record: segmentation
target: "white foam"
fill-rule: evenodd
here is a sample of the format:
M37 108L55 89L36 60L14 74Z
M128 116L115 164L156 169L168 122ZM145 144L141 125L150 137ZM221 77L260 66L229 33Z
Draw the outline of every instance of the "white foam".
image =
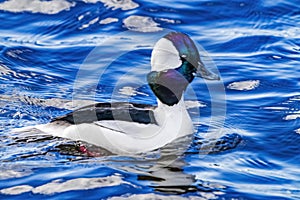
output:
M141 95L148 96L148 94L141 92L137 91L136 88L130 87L131 86L127 86L123 87L119 89L119 93L126 96L132 96Z
M260 81L258 80L249 80L247 81L243 81L230 83L227 87L229 89L243 91L243 90L245 91L252 90L258 87L260 83Z
M85 24L84 24L79 28L80 30L83 29L87 28L92 25L98 22L99 21L99 17L93 19L92 20Z
M120 20L118 18L114 18L108 17L110 18L106 18L100 21L99 24L109 24L114 22L118 22Z
M14 195L21 194L27 192L31 192L35 194L40 194L47 195L71 191L82 190L86 190L105 187L112 186L116 186L121 184L125 184L128 182L123 181L121 177L117 175L113 175L111 176L95 178L79 178L68 180L64 182L62 182L59 180L55 180L49 183L35 187L33 187L29 185L25 185L15 186L7 188L0 190L0 193L8 195Z
M285 120L294 120L298 118L300 118L300 114L291 114L284 117ZM300 131L300 130L299 130ZM300 132L299 133L300 133Z
M48 1L42 0L8 0L1 3L0 4L0 10L2 10L16 13L23 12L39 13L46 14L56 14L61 12L64 11L70 10L70 8L75 6L76 4L75 2L71 2L66 0L46 0ZM139 5L131 0L116 1L112 0L82 0L83 2L88 3L96 3L100 2L104 4L105 6L114 10L117 9L125 10L129 10L137 8Z
M20 186L15 186L8 188L7 188L0 190L0 193L8 195L18 195L26 192L30 192L33 188L32 186L26 185L18 185Z
M141 16L136 15L132 15L123 20L124 25L127 29L140 32L156 32L162 30L162 28L158 26L160 25L154 21L151 17Z
M129 10L137 8L139 5L131 0L124 0L120 1L110 0L83 0L84 2L89 3L95 3L100 2L102 3L109 8L112 8L113 10L121 8L119 9L123 10Z
M1 3L0 4L0 10L8 11L17 13L19 12L23 12L25 11L35 13L52 14L56 14L60 12L65 10L69 10L71 7L75 6L75 3L64 0L53 0L49 1L35 0L9 0Z

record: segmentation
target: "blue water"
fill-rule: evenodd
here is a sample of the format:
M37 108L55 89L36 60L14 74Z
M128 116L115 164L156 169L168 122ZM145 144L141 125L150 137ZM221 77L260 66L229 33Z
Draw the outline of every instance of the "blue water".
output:
M300 199L300 94L299 89L300 63L300 21L299 2L286 0L274 1L269 0L253 1L187 1L105 0L78 1L0 0L0 7L0 159L0 199L117 199L121 198L141 199L146 197L156 199L188 199L197 197L207 199ZM151 43L163 29L185 32L206 50L205 62L217 67L221 78L220 83L211 83L198 79L193 82L185 97L187 101L200 104L196 109L189 109L197 131L190 147L180 155L159 153L139 157L119 156L115 155L89 156L79 150L77 142L35 133L16 133L13 129L44 123L90 101L131 101L141 103L155 104L155 98L146 83L145 76L150 68ZM105 70L99 80L99 72L83 67L89 57L94 56L97 48L98 64L115 52L121 52ZM141 40L140 48L130 49L125 43L130 36L129 30L147 39ZM106 42L115 34L123 35L116 45ZM96 147L90 146L91 151L99 151Z

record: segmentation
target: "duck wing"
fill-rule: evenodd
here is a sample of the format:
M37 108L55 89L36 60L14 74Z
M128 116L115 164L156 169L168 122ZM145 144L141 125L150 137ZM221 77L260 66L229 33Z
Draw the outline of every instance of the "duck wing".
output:
M153 112L156 107L151 105L135 103L121 102L116 103L99 103L82 107L71 112L65 115L57 117L51 120L51 122L63 121L72 124L92 123L107 120L114 120L130 122L135 122L143 124L157 124L154 116L154 112Z

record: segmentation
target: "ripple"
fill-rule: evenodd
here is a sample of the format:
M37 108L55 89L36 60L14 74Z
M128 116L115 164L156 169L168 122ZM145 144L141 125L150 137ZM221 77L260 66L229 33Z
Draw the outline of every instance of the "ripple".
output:
M20 1L16 0L8 0L1 3L0 4L0 10L12 12L17 13L23 12L40 13L44 14L53 15L59 13L63 11L69 11L70 9L76 5L76 3L65 0L50 0L46 1L40 0L24 0ZM126 11L124 10L129 10L137 8L139 5L131 0L116 1L112 0L82 0L83 2L88 3L95 3L99 2L103 3L106 7L111 8L112 10L119 9Z
M129 86L125 86L119 89L119 94L121 94L127 96L133 96L140 95L149 96L148 94L141 92L137 91L137 89Z
M99 21L99 17L97 17L93 19L87 23L82 25L82 26L78 28L81 30L87 28L91 25L92 25L98 22Z
M129 10L137 8L140 5L135 2L131 0L83 0L84 2L89 3L94 3L101 2L106 6L109 8L112 8L113 10L121 8L119 9L124 10Z
M0 0L0 9L2 22L0 36L1 49L0 68L0 198L38 198L42 196L55 199L78 199L87 194L93 199L140 199L144 198L161 199L232 199L236 198L253 199L297 199L299 195L299 170L300 108L299 77L300 30L298 24L300 17L296 2L285 0L276 1L270 0L253 2L231 1L188 1L98 0ZM181 154L182 149L186 149L182 142L167 149L144 155L136 159L109 154L101 157L92 157L78 150L78 143L58 138L53 138L33 132L27 134L10 132L14 128L37 124L81 106L95 103L91 101L72 101L73 83L78 69L91 49L102 44L110 36L125 30L144 32L158 31L162 28L174 29L187 33L210 51L227 87L227 114L210 119L212 103L209 99L206 86L200 81L194 82L193 86L197 85L197 99L187 92L187 107L195 126L199 131L186 154ZM124 99L141 103L155 103L155 98L147 85L143 88L137 90L134 84L126 84L128 80L135 82L149 69L149 59L140 59L147 53L139 52L130 56L120 57L125 67L117 62L97 91L98 100L110 100L110 92L114 91ZM121 73L126 73L132 69L132 74L117 87L113 87L108 80L121 80ZM101 49L107 54L99 58L103 59L117 48L108 47ZM91 87L83 87L85 92L81 99L96 99L84 96L92 91ZM83 144L91 152L99 152L96 148ZM115 181L115 185L110 186L104 179ZM146 39L141 44L150 47ZM128 49L126 45L119 45L123 49ZM139 92L150 94L148 98ZM169 167L171 162L178 167ZM225 131L229 123L231 127ZM217 193L224 192L220 197Z
M243 81L230 83L227 87L229 89L235 90L244 91L252 90L258 87L260 83L260 81L258 80L250 80L246 81Z
M10 0L0 3L0 10L8 11L17 13L27 11L25 12L39 13L48 14L52 14L50 15L56 14L62 11L69 10L70 8L75 6L75 3L64 0L53 0L49 1L35 0L21 0L23 1L15 0Z
M99 24L109 24L114 22L118 22L120 20L117 18L107 17L109 18L106 18L100 21Z
M132 15L123 20L124 26L128 29L133 31L142 32L155 32L163 30L163 29L159 27L159 24L154 21L151 17L142 16Z
M24 103L28 105L46 107L54 107L60 109L65 109L72 110L80 107L90 105L98 102L87 100L69 100L58 98L53 98L45 99L23 95L19 95L15 94L13 95L0 95L0 101L2 101L3 105L1 103L0 105L4 106L5 104L4 103L10 102L12 105L12 103L16 104L22 102L20 103Z
M297 27L286 27L286 28L282 30L264 29L256 29L244 27L234 28L226 28L227 24L221 24L224 26L220 28L214 27L209 29L205 29L201 30L203 35L208 35L215 39L212 41L226 43L231 40L239 39L239 38L243 39L250 37L258 36L271 38L271 37L275 37L279 39L286 38L300 39L300 29ZM257 45L259 49L254 49L257 51L265 48L262 44L261 46ZM240 54L240 51L235 51ZM239 43L240 46L243 43ZM254 43L253 46L257 46ZM269 45L267 44L264 42L265 45ZM228 51L231 49L227 49Z
M279 105L263 107L263 109L272 110L272 111L281 112L285 114L286 115L282 118L285 120L298 120L296 119L300 118L300 96L293 96L295 97L291 97L287 100L283 102L279 103Z
M213 193L206 193L202 192L202 193L199 192L197 196L193 195L190 195L186 197L175 195L164 195L152 193L142 194L135 194L127 196L121 197L112 197L108 199L111 200L131 200L142 199L147 200L145 199L154 200L167 200L171 199L178 200L190 200L188 199L196 200L213 199L217 199L219 194L221 194L217 192Z
M25 192L31 192L35 194L52 195L52 194L65 192L79 190L88 190L97 188L108 187L117 186L123 184L130 184L126 182L118 175L111 175L111 176L95 178L77 178L69 180L63 182L60 180L55 180L49 183L35 187L33 187L29 185L25 185L15 186L7 188L0 190L0 193L8 195L12 195L21 194Z
M194 101L190 100L188 101L189 100L185 101L185 105L187 109L198 108L203 108L208 106L204 103L199 101Z
M9 75L10 74L14 72L11 70L5 65L0 62L0 77L3 76Z
M230 133L232 134L227 134L222 136L218 138L201 138L197 136L194 141L194 143L193 148L188 151L188 153L203 155L218 153L236 148L243 141L241 136L239 134L235 133Z
M32 171L24 169L24 167L18 166L14 166L14 169L4 169L2 165L0 175L0 180L3 179L5 179L18 178L27 176L32 173ZM18 171L17 168L20 168Z
M286 116L283 118L286 120L294 120L298 118L300 118L300 114L290 114Z
M18 195L23 193L30 192L33 188L32 186L26 185L18 185L20 186L16 186L8 188L7 188L0 190L0 193L8 195Z
M180 23L180 21L177 21L173 19L163 18L157 18L157 20L159 20L163 22L170 23L171 24Z

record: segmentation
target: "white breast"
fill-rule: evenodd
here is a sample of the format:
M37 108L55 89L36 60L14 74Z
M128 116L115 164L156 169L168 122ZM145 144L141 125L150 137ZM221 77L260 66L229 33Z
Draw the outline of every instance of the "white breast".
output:
M164 38L161 38L155 45L152 52L151 61L151 70L154 71L161 71L169 69L173 69L177 68L182 64L180 58L178 51L172 43L172 42Z

